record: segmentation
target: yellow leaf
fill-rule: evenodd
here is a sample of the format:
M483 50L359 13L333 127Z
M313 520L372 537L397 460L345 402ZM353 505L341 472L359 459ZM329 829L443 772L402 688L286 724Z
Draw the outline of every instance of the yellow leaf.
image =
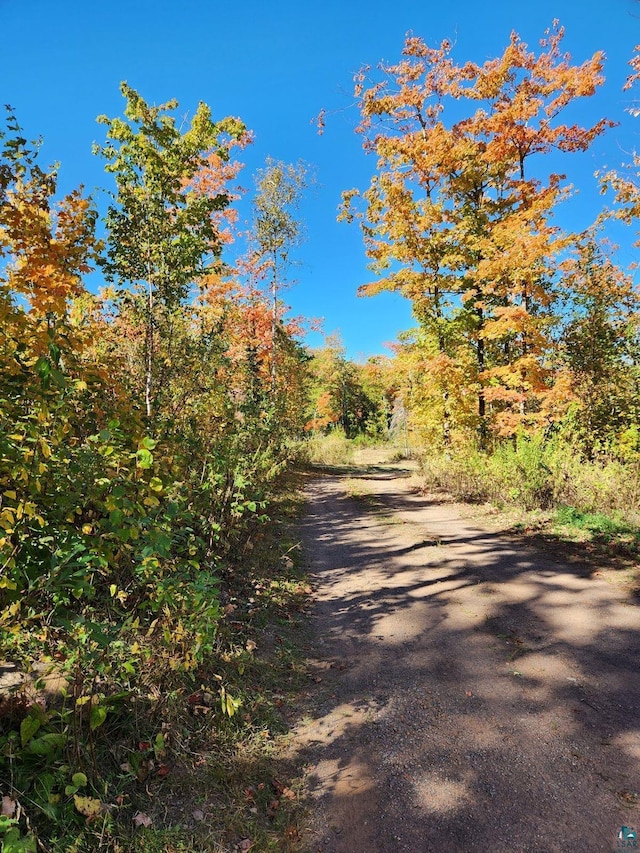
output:
M90 797L84 797L74 794L74 804L77 811L89 820L96 818L102 813L104 807L102 802L98 799Z
M84 524L82 527L82 532L88 535L92 533L92 525L90 524Z
M13 490L8 490L3 493L5 497L10 499L15 500L17 499L17 495L15 491Z
M12 622L21 609L21 603L18 601L13 603L8 607L0 611L0 622ZM21 630L21 625L14 625L7 630L14 634L19 634Z

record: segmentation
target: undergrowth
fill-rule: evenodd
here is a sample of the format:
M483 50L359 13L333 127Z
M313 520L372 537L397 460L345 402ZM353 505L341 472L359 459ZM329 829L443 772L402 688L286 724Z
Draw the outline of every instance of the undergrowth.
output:
M311 436L304 444L304 459L311 464L329 466L348 465L352 463L355 449L353 441L346 438L343 430L335 429L327 434L318 433Z
M389 457L388 461L401 461L411 457L402 448L378 435L372 436L361 434L353 438L347 438L342 428L336 428L328 433L315 433L304 441L301 446L300 455L301 461L320 466L336 467L349 466L360 463L359 455L377 451L383 448L388 452Z
M420 462L426 487L442 489L462 500L470 502L489 502L501 508L516 507L527 513L543 513L544 522L539 514L535 526L544 526L568 539L590 541L616 549L622 553L636 554L640 540L640 466L605 457L588 461L568 444L559 439L545 440L541 435L530 438L520 438L514 443L503 444L492 453L481 452L473 448L451 455L424 455Z
M30 681L0 699L0 791L3 797L0 827L4 853L59 853L193 851L212 853L235 850L296 851L300 808L292 768L275 758L276 744L286 736L289 701L305 676L298 640L309 589L300 567L296 544L288 539L285 522L297 510L293 492L283 492L270 509L271 525L255 524L232 560L221 569L219 590L220 614L214 648L195 671L155 672L153 659L148 660L143 692L109 694L107 682L93 684L87 701L78 703L72 682L47 693L44 681Z

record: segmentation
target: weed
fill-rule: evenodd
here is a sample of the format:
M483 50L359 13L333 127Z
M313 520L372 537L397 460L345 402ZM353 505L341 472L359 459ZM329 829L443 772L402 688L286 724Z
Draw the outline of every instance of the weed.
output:
M527 511L556 510L564 506L574 507L578 513L607 516L621 533L620 525L626 525L631 529L640 526L639 502L640 488L640 469L633 465L624 465L618 461L604 458L593 461L586 460L559 438L545 440L541 435L530 438L520 437L515 444L503 444L494 453L482 453L472 447L454 456L427 456L420 460L426 487L444 489L458 498L471 502L490 501L499 506L519 506Z
M640 528L625 521L615 511L610 515L600 512L585 512L569 506L561 506L556 511L553 520L555 529L574 539L581 539L615 547L630 554L635 554L640 544Z
M313 435L305 444L305 455L310 463L318 465L350 465L353 461L354 447L353 442L347 439L343 431L339 429L335 429L326 435Z

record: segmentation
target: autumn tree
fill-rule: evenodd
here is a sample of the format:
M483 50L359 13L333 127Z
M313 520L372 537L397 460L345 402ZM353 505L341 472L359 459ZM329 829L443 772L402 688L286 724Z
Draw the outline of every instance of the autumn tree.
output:
M170 339L173 312L185 302L193 285L202 277L221 252L222 240L219 227L219 216L232 200L226 187L214 184L214 192L203 191L202 173L210 167L213 155L218 163L228 162L230 144L244 137L245 129L239 119L229 118L214 123L209 107L201 102L186 131L181 129L172 113L177 107L176 100L150 107L133 88L123 82L121 90L126 102L125 119L102 116L97 120L107 126L107 143L94 149L107 160L106 171L115 177L116 192L106 218L108 248L103 266L107 278L121 286L120 299L133 312L139 311L144 332L140 367L145 410L148 421L153 422L162 388L159 373L168 356L158 351L160 339Z
M442 374L441 405L444 443L448 442L447 422L451 419L450 386L445 376L463 372L466 386L475 390L477 427L482 438L490 428L506 436L545 418L545 398L552 380L545 355L550 347L549 326L556 298L553 283L556 258L567 242L551 222L552 211L567 194L561 175L528 166L542 155L585 150L610 123L602 119L589 128L562 122L562 113L578 98L592 95L602 81L603 54L598 53L581 65L573 65L561 49L563 30L556 22L541 43L540 54L531 53L515 32L502 57L482 63L455 64L448 41L433 49L412 34L407 37L400 63L379 65L377 82L363 68L355 77L364 148L377 156L377 170L366 192L345 192L342 217L360 219L368 256L378 279L360 289L366 295L385 289L399 291L412 300L416 317L435 348L430 371Z
M383 435L386 429L386 415L391 404L386 398L380 369L376 370L373 364L361 365L347 359L345 349L338 335L329 335L324 346L312 351L309 366L310 377L307 431L325 431L339 424L347 438L353 438L360 434Z
M300 243L303 237L303 225L297 213L304 192L313 181L309 168L305 163L289 164L268 158L264 167L256 173L256 192L253 202L253 222L250 237L253 247L252 263L259 276L266 278L271 302L271 381L274 394L277 388L278 362L278 342L281 313L279 305L280 292L288 283L288 272L293 261L292 252Z
M0 418L19 445L10 452L17 451L26 434L17 440L28 420L51 425L54 413L64 407L62 402L74 393L73 380L79 379L78 356L87 342L71 321L71 302L84 293L83 275L89 271L96 256L96 244L94 232L95 212L92 203L77 189L57 202L57 173L55 169L43 169L38 162L38 143L29 143L23 134L12 111L8 108L5 130L0 131L0 378L1 395ZM37 479L31 482L25 471L24 482L30 481L29 488L38 489Z
M576 439L589 458L597 451L616 451L619 439L636 423L640 404L640 371L638 343L640 315L640 301L632 280L612 261L610 249L598 241L595 233L586 233L579 242L574 256L563 264L563 289L571 296L568 319L563 325L560 347L564 362L570 370L572 396L575 404L570 421Z
M474 353L458 330L458 340L450 339L448 351L441 348L437 336L423 325L400 335L398 343L394 345L394 375L397 389L395 398L402 402L402 411L413 441L424 447L454 449L464 446L477 424L477 391L471 378L476 375ZM456 328L453 321L447 333L452 336Z

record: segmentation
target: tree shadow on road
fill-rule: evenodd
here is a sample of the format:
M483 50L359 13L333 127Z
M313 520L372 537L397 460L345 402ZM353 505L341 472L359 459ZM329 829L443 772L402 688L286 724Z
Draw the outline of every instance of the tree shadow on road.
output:
M305 702L306 723L298 728L298 759L311 768L309 781L318 803L315 838L322 851L540 851L579 849L587 852L615 849L616 832L636 810L640 751L640 612L619 600L617 592L593 574L593 567L538 551L525 539L484 530L473 520L460 518L453 507L412 494L394 477L376 479L386 485L372 506L344 496L335 475L312 484L310 503L300 527L318 594L314 618L315 635L313 671L320 673ZM390 513L400 516L402 523L384 523Z

